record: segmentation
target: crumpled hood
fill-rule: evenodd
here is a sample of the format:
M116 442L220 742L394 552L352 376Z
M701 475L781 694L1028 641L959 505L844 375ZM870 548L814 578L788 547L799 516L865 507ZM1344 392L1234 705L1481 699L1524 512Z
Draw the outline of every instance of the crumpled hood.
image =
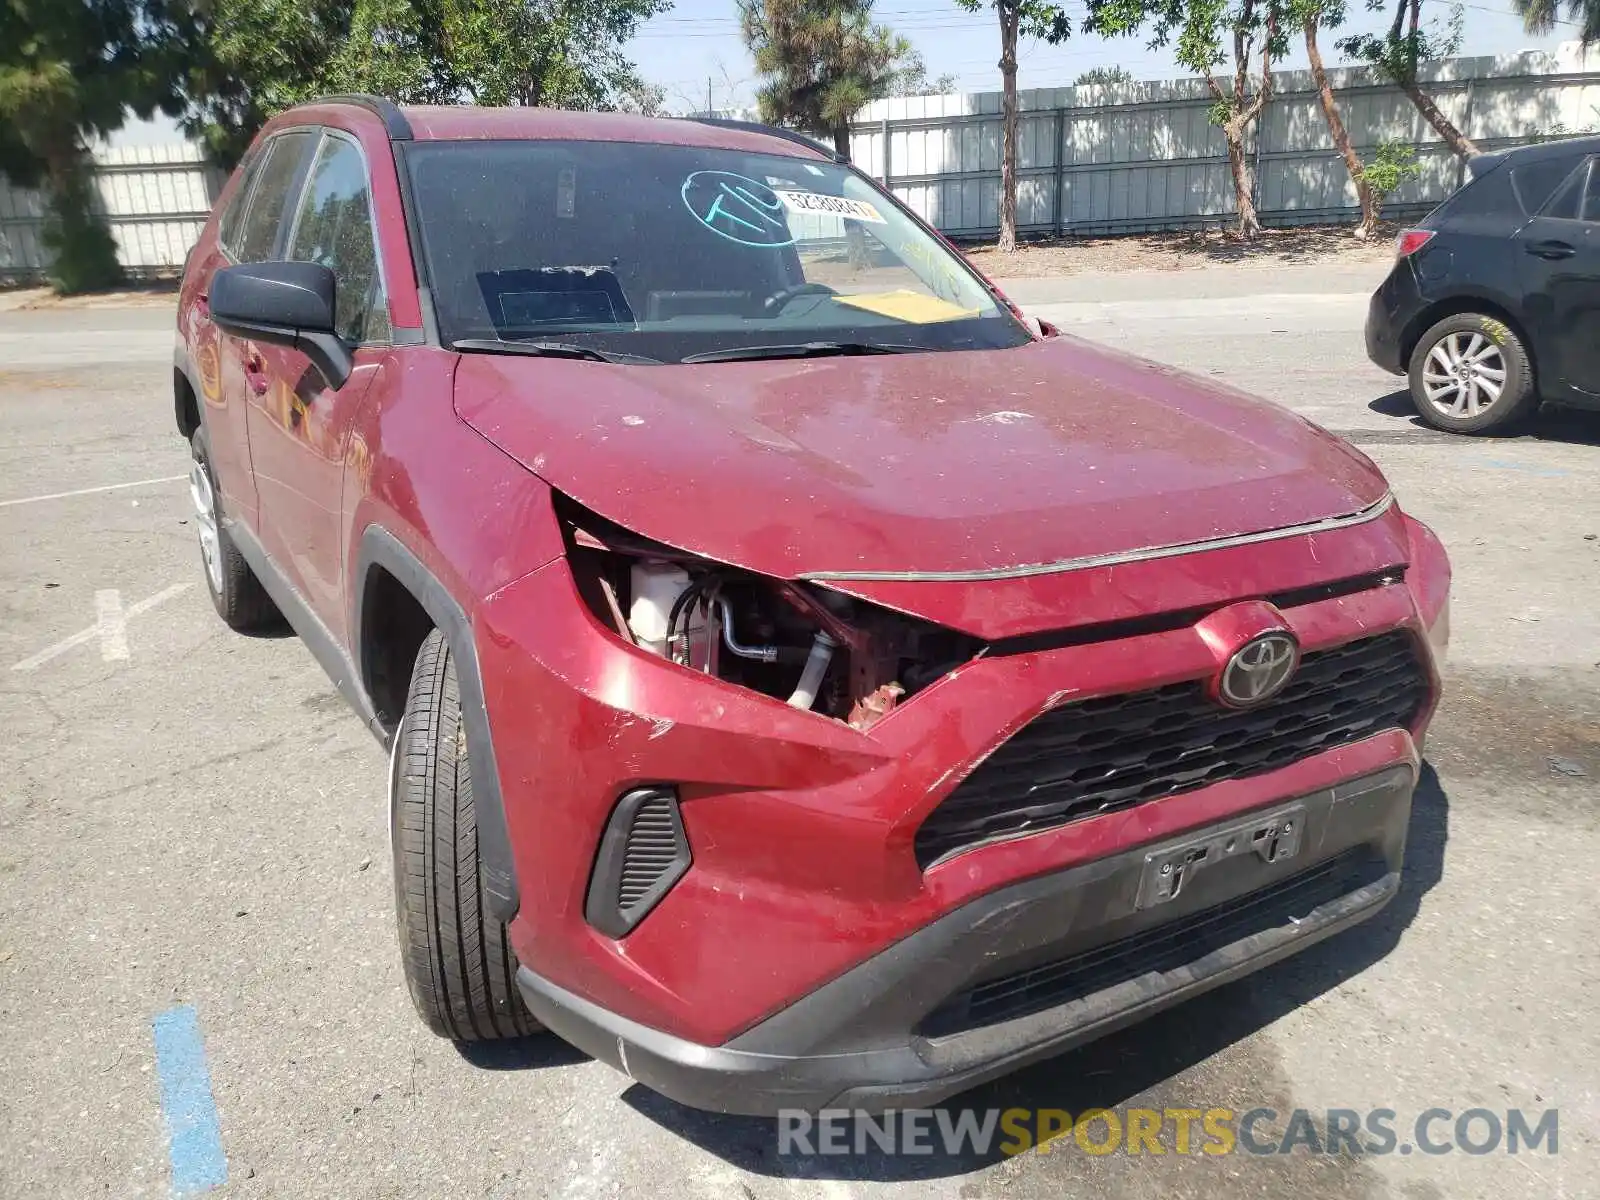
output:
M966 572L999 570L1275 529L1357 512L1381 499L1388 487L1373 463L1346 444L1282 408L1176 371L1064 336L1017 349L670 366L627 366L548 358L464 353L456 373L455 404L460 417L553 486L636 533L733 565L781 577L824 572Z

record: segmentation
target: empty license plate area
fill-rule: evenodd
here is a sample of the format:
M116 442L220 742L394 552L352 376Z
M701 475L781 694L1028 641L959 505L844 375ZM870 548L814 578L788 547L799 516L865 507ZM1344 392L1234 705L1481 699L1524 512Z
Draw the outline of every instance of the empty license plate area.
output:
M1249 854L1270 865L1291 858L1299 851L1305 820L1304 805L1296 804L1212 831L1188 841L1168 845L1145 855L1136 907L1143 910L1177 898L1200 872L1215 869L1217 864Z

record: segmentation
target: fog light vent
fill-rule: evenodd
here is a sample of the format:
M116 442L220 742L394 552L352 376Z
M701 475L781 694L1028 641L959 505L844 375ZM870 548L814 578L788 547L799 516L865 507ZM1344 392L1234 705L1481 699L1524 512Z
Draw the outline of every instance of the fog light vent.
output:
M591 925L614 938L624 936L653 908L688 870L692 857L674 793L666 788L646 788L627 793L618 803L602 837L586 902L586 917Z

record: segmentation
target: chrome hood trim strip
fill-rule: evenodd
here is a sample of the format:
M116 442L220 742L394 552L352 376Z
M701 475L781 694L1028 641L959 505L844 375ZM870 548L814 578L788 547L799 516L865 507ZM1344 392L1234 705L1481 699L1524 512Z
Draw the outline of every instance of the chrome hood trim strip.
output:
M897 571L822 571L805 573L797 578L813 582L848 581L937 582L972 582L1001 580L1053 574L1146 561L1248 545L1347 528L1372 521L1386 514L1395 504L1393 492L1386 492L1377 502L1357 512L1276 529L1171 545L1149 547L1042 564L1028 564L1005 568L939 572Z

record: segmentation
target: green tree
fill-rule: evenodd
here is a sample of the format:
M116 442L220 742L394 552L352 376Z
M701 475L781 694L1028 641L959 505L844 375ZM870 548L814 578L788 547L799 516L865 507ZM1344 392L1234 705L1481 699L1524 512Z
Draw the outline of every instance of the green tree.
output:
M1057 44L1069 37L1072 31L1071 20L1063 7L1044 0L955 0L966 11L976 13L989 6L994 9L1000 29L1001 55L998 64L1002 77L1002 138L998 249L1004 253L1016 249L1016 146L1019 117L1016 79L1018 37L1022 35Z
M322 93L360 91L386 96L402 103L460 103L641 110L659 106L660 96L641 79L621 48L648 17L671 6L669 0L196 0L205 5L197 55L188 80L190 130L204 139L219 162L235 162L261 125L274 113Z
M930 79L927 74L926 65L920 53L911 48L900 60L894 72L887 94L893 96L945 95L955 93L957 76L947 73Z
M1364 164L1363 174L1373 195L1375 207L1381 207L1385 200L1407 180L1420 176L1421 169L1417 161L1414 147L1406 141L1386 140L1379 144L1372 159Z
M96 210L88 141L119 129L129 108L143 117L174 103L172 61L175 21L160 0L95 0L94 4L64 0L0 0L0 170L19 185L44 187L49 211L43 237L53 256L50 277L59 292L74 292L113 285L122 277L114 242L102 216Z
M1395 9L1388 29L1381 33L1351 35L1335 43L1342 52L1369 63L1400 89L1456 155L1465 158L1479 153L1474 142L1450 121L1418 83L1418 67L1422 61L1448 57L1459 49L1462 38L1463 10L1459 4L1452 6L1448 19L1424 23L1421 18L1422 0L1366 0L1369 11L1384 12L1392 1Z
M1318 42L1319 30L1341 25L1347 15L1344 0L1290 0L1291 17L1299 22L1304 36L1309 64L1330 135L1356 189L1361 213L1355 236L1364 240L1375 233L1380 214L1381 198L1376 197L1365 176L1363 165L1353 146L1328 78Z
M850 149L849 122L854 113L872 100L889 94L905 61L913 52L908 42L871 20L871 0L740 0L741 29L763 81L757 95L761 119L832 139L836 152L848 156Z
M1117 85L1135 82L1132 72L1119 65L1100 65L1081 72L1074 80L1074 86L1095 85Z
M1208 115L1224 134L1235 192L1239 235L1248 239L1259 235L1261 227L1254 200L1254 170L1244 141L1270 99L1273 62L1286 54L1286 0L1089 0L1086 28L1106 36L1126 36L1148 28L1153 49L1175 40L1177 63L1203 76L1214 100ZM1216 76L1215 69L1231 59L1232 79L1226 87ZM1259 57L1259 72L1252 75L1252 61Z
M1528 32L1534 34L1548 34L1560 19L1563 0L1513 0L1513 8L1523 19ZM1566 19L1578 27L1580 43L1584 49L1600 42L1600 0L1564 0Z
M355 15L355 0L202 0L197 10L197 25L184 88L188 103L184 126L205 144L212 158L226 168L236 163L260 127L272 115L321 91L335 53L351 53L348 45Z

